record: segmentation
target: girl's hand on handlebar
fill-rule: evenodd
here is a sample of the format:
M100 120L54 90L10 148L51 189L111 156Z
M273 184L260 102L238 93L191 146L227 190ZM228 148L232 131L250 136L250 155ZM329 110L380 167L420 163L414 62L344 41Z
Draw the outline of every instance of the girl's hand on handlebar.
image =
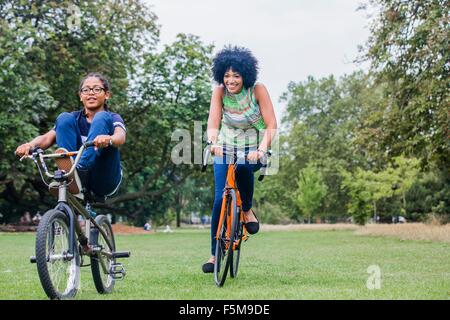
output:
M28 156L30 152L30 151L34 146L30 143L27 143L23 144L18 147L17 148L15 152L16 155L20 157Z
M93 141L95 148L96 149L105 148L112 145L112 139L110 135L98 135Z

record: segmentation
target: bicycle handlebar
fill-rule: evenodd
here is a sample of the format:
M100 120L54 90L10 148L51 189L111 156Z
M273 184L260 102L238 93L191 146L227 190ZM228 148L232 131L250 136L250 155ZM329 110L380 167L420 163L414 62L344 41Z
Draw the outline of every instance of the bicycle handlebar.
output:
M84 143L84 147L87 148L94 146L94 142L92 141L88 141Z
M21 157L20 160L21 161L25 158L31 158L37 164L36 158L39 158L42 167L47 177L54 178L55 176L54 174L50 174L45 164L45 159L50 158L62 158L74 156L76 155L73 165L69 171L62 175L62 178L66 178L73 174L74 171L79 162L84 151L88 148L94 146L93 141L87 141L82 145L78 151L71 151L64 153L57 153L44 155L44 150L38 147L30 149L29 155Z
M211 148L212 142L209 142L208 140L206 147L204 148L203 155L203 162L201 171L203 172L207 171L206 170L210 155L211 155Z
M212 144L211 142L207 142L203 152L203 162L201 171L205 173L207 166L208 162L211 155L211 148ZM265 159L266 164L262 166L267 168L268 159L272 154L271 150L268 150L262 159L266 158ZM239 152L235 152L234 155L239 158L242 158L247 159L247 154L243 157L238 156ZM258 181L262 181L263 180L265 175L264 174L260 174L259 178L258 176Z

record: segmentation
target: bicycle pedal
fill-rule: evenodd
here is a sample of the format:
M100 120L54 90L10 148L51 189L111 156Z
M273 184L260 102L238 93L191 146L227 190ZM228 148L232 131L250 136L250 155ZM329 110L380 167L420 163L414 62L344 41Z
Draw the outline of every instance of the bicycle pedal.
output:
M121 280L125 277L126 273L124 266L120 263L115 263L110 266L109 273L113 279L117 280Z
M101 245L95 245L97 246L92 246L92 252L95 253L101 252L103 250L103 246Z

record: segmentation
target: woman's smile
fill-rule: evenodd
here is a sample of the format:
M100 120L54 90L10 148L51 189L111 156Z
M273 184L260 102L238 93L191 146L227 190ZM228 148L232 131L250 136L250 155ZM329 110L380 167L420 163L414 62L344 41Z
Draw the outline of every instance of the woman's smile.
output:
M237 72L234 71L230 68L224 75L224 83L226 87L229 92L234 94L238 93L242 90L243 84L243 79L241 75Z

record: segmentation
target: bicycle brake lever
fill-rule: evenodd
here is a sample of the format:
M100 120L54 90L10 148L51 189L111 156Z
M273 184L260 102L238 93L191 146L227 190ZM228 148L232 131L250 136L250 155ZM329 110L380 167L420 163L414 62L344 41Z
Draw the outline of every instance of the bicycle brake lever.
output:
M24 159L28 158L32 158L33 157L29 155L26 155L22 156L19 160L21 163Z

